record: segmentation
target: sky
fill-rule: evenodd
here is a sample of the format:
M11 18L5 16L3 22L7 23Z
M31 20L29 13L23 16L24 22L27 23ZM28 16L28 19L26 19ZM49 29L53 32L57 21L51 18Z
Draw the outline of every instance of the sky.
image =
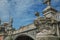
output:
M42 3L44 2L43 1L45 0L0 0L0 17L2 21L2 23L6 21L9 21L9 18L10 16L13 17L13 27L17 29L18 29L22 26L23 26L33 23L34 19L36 18L35 13L38 12L40 13L40 16L43 16L43 13L42 13L45 7L46 9L47 5ZM51 2L51 6L55 8L56 10L60 11L60 0L52 0Z

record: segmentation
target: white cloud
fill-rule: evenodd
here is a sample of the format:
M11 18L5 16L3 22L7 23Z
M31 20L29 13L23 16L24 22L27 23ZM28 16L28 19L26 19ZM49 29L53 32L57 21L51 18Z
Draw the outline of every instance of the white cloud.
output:
M36 19L34 18L25 18L19 21L23 22L30 21Z
M23 15L27 14L25 13L28 8L29 10L29 6L30 8L34 3L34 1L32 0L16 0L16 5L15 10L16 8L15 12L16 10L16 16L19 17L22 15Z
M8 12L9 14L8 9L8 5L7 0L0 0L0 16L3 20L7 19L7 17L9 16Z

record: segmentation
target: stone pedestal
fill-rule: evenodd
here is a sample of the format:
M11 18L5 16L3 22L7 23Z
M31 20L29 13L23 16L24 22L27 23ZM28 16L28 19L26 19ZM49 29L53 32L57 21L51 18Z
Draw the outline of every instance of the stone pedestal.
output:
M59 40L59 37L53 36L52 34L42 33L38 33L36 36L36 40Z

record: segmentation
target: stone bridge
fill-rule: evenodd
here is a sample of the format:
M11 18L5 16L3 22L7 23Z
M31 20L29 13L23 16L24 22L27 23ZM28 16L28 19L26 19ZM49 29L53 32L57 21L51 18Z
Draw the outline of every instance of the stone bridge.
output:
M21 40L23 39L26 40L24 39L28 38L32 40L35 40L36 35L37 31L37 28L33 25L35 24L32 24L22 27L18 30L13 33L14 35L13 39L15 40L19 40L21 37Z
M12 37L13 35L13 40L27 40L27 39L31 40L35 40L36 38L36 34L38 30L37 29L34 25L35 24L31 24L29 25L21 27L19 30L14 31ZM7 38L6 37L6 39L7 39Z

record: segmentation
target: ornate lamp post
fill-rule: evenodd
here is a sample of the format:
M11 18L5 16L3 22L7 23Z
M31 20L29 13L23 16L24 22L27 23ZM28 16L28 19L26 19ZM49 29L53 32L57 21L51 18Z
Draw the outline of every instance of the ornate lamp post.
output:
M37 19L35 19L34 23L36 27L38 30L39 32L40 30L40 19L39 21L40 17L39 12L37 12L36 11L35 16L37 16Z
M35 16L39 17L39 12L37 12L36 11Z

